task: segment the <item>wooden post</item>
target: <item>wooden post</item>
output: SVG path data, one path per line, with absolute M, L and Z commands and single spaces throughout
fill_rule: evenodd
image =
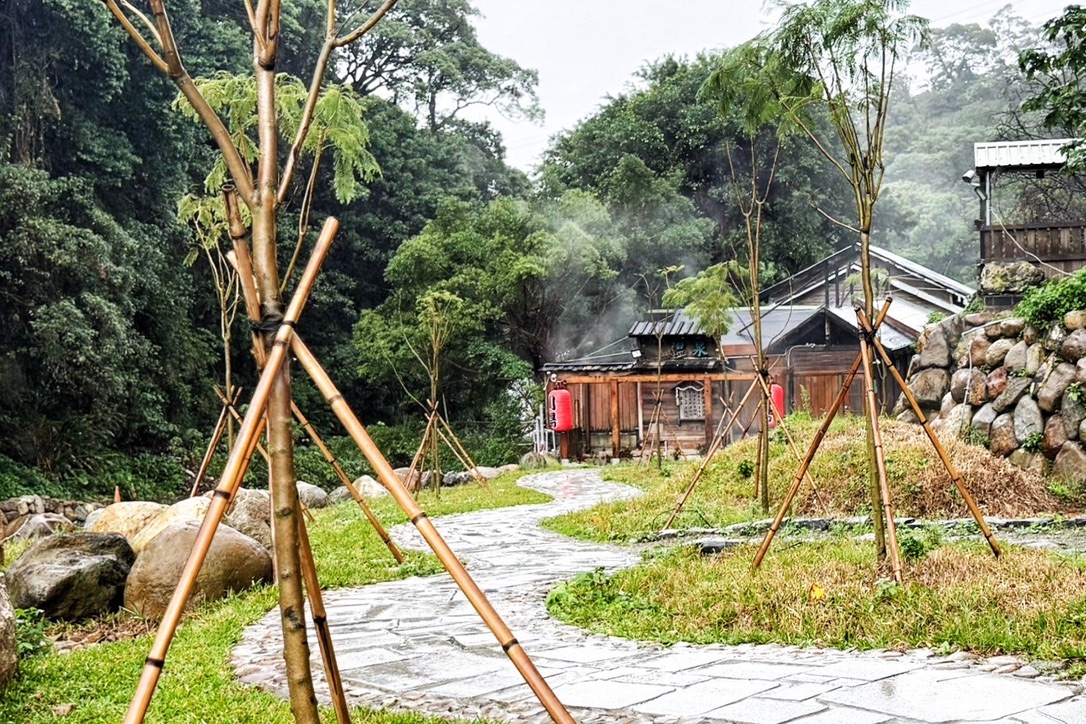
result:
M 620 455 L 621 443 L 621 429 L 619 417 L 619 386 L 617 378 L 610 381 L 610 404 L 612 447 L 612 456 L 617 459 Z
M 706 447 L 712 444 L 714 436 L 713 411 L 713 397 L 712 382 L 710 377 L 706 376 L 703 383 L 704 405 L 704 417 L 705 437 Z

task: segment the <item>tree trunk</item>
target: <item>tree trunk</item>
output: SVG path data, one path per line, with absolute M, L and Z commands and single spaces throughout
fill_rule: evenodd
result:
M 886 538 L 886 522 L 883 515 L 883 504 L 876 466 L 875 441 L 871 415 L 865 413 L 865 438 L 868 466 L 868 478 L 872 525 L 874 530 L 876 552 L 879 561 L 884 561 L 887 555 Z M 874 319 L 874 291 L 871 278 L 870 249 L 870 231 L 872 222 L 871 207 L 867 206 L 861 208 L 861 272 L 864 295 L 864 310 L 868 319 Z M 865 409 L 868 403 L 865 395 Z

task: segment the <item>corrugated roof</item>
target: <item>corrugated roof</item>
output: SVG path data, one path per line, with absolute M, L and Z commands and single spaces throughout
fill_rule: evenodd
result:
M 764 308 L 762 318 L 762 334 L 764 347 L 768 349 L 772 344 L 792 330 L 797 328 L 818 313 L 819 307 L 794 305 L 775 308 Z M 731 309 L 732 322 L 727 333 L 722 337 L 721 346 L 753 345 L 753 331 L 751 327 L 751 315 L 749 309 Z
M 894 310 L 892 304 L 891 312 L 886 321 L 878 330 L 878 336 L 887 349 L 893 351 L 906 348 L 913 344 L 915 340 L 892 327 L 890 323 Z M 857 318 L 854 310 L 841 307 L 833 307 L 826 310 L 830 317 L 848 328 L 854 330 L 858 328 Z
M 978 171 L 982 169 L 1007 168 L 1062 167 L 1066 159 L 1062 149 L 1076 139 L 1064 139 L 974 143 L 975 167 Z
M 635 323 L 629 331 L 629 336 L 634 337 L 663 335 L 661 336 L 687 336 L 696 335 L 707 336 L 700 328 L 697 322 L 681 310 L 667 311 L 667 318 L 654 321 L 643 321 Z

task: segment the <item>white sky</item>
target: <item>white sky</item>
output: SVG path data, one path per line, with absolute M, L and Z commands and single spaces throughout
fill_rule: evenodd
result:
M 669 54 L 692 56 L 703 50 L 733 46 L 754 36 L 765 27 L 760 0 L 529 0 L 474 0 L 483 17 L 475 19 L 481 43 L 493 52 L 516 59 L 521 66 L 539 71 L 538 95 L 546 116 L 543 123 L 511 122 L 493 113 L 491 119 L 504 136 L 509 164 L 529 171 L 538 163 L 550 137 L 592 114 L 609 96 L 621 93 L 637 70 L 647 62 Z M 910 12 L 930 18 L 935 26 L 986 21 L 1007 4 L 1013 5 L 1017 13 L 1036 25 L 1060 13 L 1069 0 L 913 0 Z

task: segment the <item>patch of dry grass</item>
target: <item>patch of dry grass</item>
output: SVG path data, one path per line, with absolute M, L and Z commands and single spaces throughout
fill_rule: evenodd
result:
M 603 470 L 605 477 L 639 485 L 649 491 L 636 500 L 607 504 L 546 522 L 549 527 L 569 535 L 600 540 L 624 540 L 660 530 L 700 463 L 673 463 L 660 474 L 654 468 L 629 466 Z M 969 512 L 921 427 L 884 418 L 882 427 L 888 474 L 896 512 L 900 515 L 922 518 L 966 518 Z M 847 516 L 868 514 L 870 507 L 867 484 L 867 460 L 863 418 L 843 415 L 834 421 L 810 468 L 819 495 L 806 482 L 802 484 L 791 513 L 800 516 Z M 1071 512 L 1075 508 L 1051 493 L 1043 476 L 1019 469 L 1002 458 L 992 456 L 985 448 L 955 441 L 945 444 L 967 487 L 987 516 L 1016 517 Z M 735 522 L 766 517 L 755 505 L 754 478 L 742 472 L 754 462 L 757 441 L 748 438 L 724 449 L 712 461 L 674 527 L 722 527 Z M 800 465 L 781 433 L 775 433 L 770 452 L 770 483 L 772 506 L 781 501 Z M 796 414 L 787 423 L 802 456 L 821 422 Z
M 999 561 L 979 544 L 955 544 L 936 548 L 922 560 L 906 564 L 906 584 L 897 586 L 875 563 L 872 546 L 847 540 L 775 547 L 757 574 L 749 572 L 755 546 L 741 546 L 718 556 L 702 557 L 688 548 L 676 550 L 609 577 L 598 573 L 582 576 L 554 590 L 548 603 L 552 613 L 561 619 L 603 633 L 644 640 L 702 643 L 776 642 L 837 647 L 969 649 L 983 654 L 1014 653 L 1042 659 L 1086 660 L 1086 571 L 1080 561 L 1061 558 L 1049 552 L 1010 547 Z

